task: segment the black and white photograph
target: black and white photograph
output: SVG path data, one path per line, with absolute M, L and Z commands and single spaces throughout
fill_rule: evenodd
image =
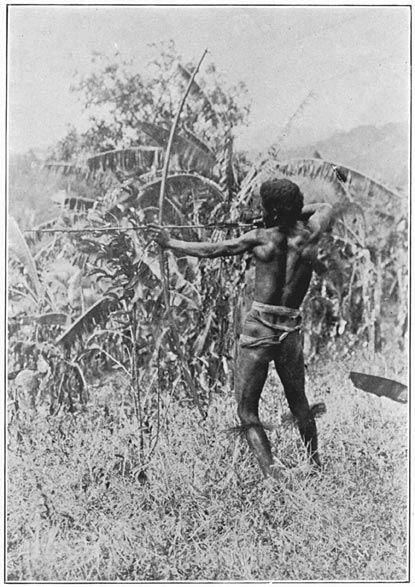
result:
M 409 574 L 409 409 L 410 285 L 411 5 L 225 4 L 9 4 L 5 5 L 6 191 L 4 462 L 4 582 L 9 583 L 160 583 L 409 582 Z

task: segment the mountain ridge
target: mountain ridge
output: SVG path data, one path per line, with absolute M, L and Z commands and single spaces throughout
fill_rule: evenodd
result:
M 326 138 L 300 146 L 282 150 L 279 159 L 302 158 L 312 157 L 316 151 L 324 158 L 353 168 L 367 175 L 392 187 L 407 191 L 408 187 L 409 157 L 409 125 L 404 122 L 399 123 L 388 123 L 382 126 L 362 125 L 354 128 L 349 131 L 339 131 Z

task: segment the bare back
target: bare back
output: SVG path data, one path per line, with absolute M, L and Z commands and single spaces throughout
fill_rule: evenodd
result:
M 309 243 L 312 230 L 304 221 L 298 221 L 295 225 L 287 230 L 276 227 L 259 230 L 259 236 L 260 243 L 253 250 L 256 261 L 256 271 L 254 299 L 259 302 L 273 305 L 284 306 L 292 308 L 299 308 L 308 290 L 313 270 L 313 263 L 317 257 L 317 245 L 315 241 Z
M 303 206 L 300 218 L 290 227 L 275 226 L 270 228 L 252 230 L 236 238 L 212 242 L 190 242 L 173 239 L 162 227 L 150 224 L 150 235 L 163 247 L 172 249 L 175 253 L 203 258 L 212 258 L 242 254 L 246 252 L 252 253 L 256 259 L 256 270 L 254 299 L 259 302 L 277 306 L 284 306 L 296 309 L 300 306 L 306 294 L 317 258 L 317 242 L 321 234 L 330 228 L 333 218 L 333 210 L 331 205 L 323 203 L 313 203 Z

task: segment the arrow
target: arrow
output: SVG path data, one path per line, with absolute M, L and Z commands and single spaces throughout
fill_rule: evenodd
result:
M 72 228 L 31 229 L 24 230 L 24 233 L 81 233 L 100 232 L 131 231 L 143 231 L 147 230 L 147 224 L 134 227 L 125 227 L 121 226 L 105 227 L 88 227 L 80 229 Z M 229 223 L 223 222 L 221 223 L 198 224 L 174 225 L 163 225 L 163 228 L 170 229 L 205 229 L 226 228 L 238 228 L 247 229 L 255 227 L 255 223 L 250 224 L 246 223 L 235 223 L 237 222 Z

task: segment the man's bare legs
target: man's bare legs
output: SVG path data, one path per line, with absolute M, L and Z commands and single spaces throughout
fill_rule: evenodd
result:
M 308 401 L 305 393 L 305 378 L 303 353 L 301 340 L 299 332 L 293 332 L 281 343 L 277 352 L 274 360 L 277 372 L 281 380 L 290 409 L 297 423 L 300 434 L 307 449 L 309 457 L 311 462 L 319 467 L 321 466 L 320 460 L 317 450 L 317 431 L 314 416 L 310 409 Z
M 273 459 L 269 440 L 259 419 L 259 401 L 266 379 L 270 360 L 274 360 L 277 372 L 281 380 L 290 409 L 297 423 L 301 437 L 306 447 L 311 462 L 320 467 L 321 465 L 317 449 L 317 431 L 314 417 L 311 411 L 305 393 L 304 361 L 301 341 L 299 332 L 292 332 L 273 351 L 264 348 L 254 349 L 242 348 L 238 357 L 236 383 L 236 398 L 238 402 L 238 415 L 240 419 L 244 435 L 252 452 L 255 456 L 265 477 L 271 476 L 278 477 L 278 473 L 273 467 Z
M 271 475 L 273 462 L 270 443 L 266 434 L 260 422 L 258 413 L 259 401 L 267 375 L 270 359 L 268 349 L 253 349 L 241 348 L 238 359 L 237 367 L 235 393 L 238 404 L 238 415 L 240 419 L 244 435 L 252 452 L 257 459 L 263 474 L 267 477 Z

